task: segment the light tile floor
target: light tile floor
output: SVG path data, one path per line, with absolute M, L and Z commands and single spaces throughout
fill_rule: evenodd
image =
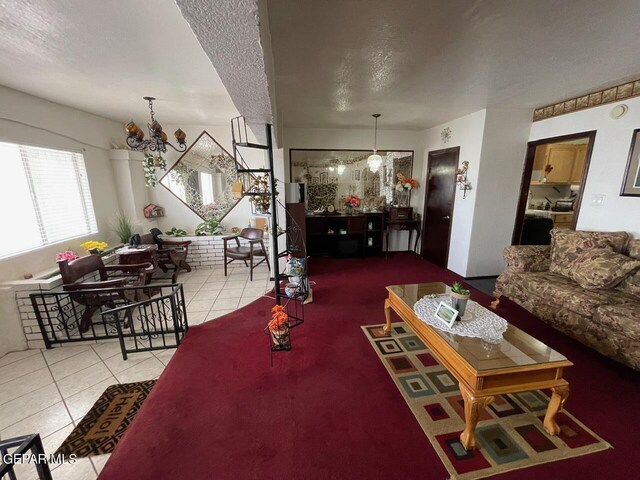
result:
M 83 345 L 67 345 L 48 350 L 35 349 L 11 353 L 0 358 L 0 440 L 32 433 L 40 433 L 46 454 L 52 454 L 60 445 L 108 386 L 113 384 L 140 381 L 158 378 L 176 350 L 130 354 L 128 360 L 123 360 L 117 340 Z M 272 285 L 266 265 L 255 268 L 253 281 L 249 281 L 249 269 L 243 266 L 231 267 L 226 278 L 222 268 L 194 270 L 179 277 L 184 286 L 188 321 L 191 326 L 218 318 L 257 299 L 270 290 Z M 51 465 L 54 480 L 94 480 L 110 455 L 78 459 L 76 464 Z M 37 478 L 34 467 L 29 464 L 16 469 L 19 480 Z

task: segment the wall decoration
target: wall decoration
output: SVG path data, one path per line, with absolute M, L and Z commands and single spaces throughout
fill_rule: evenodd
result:
M 361 171 L 359 170 L 354 170 L 353 173 L 353 180 L 359 182 L 361 177 Z
M 163 208 L 152 203 L 151 203 L 146 206 L 145 206 L 143 210 L 145 219 L 146 218 L 154 218 L 161 217 L 165 216 L 165 212 Z
M 328 172 L 320 172 L 319 176 L 320 184 L 328 184 Z
M 464 160 L 462 163 L 462 168 L 457 169 L 456 174 L 456 182 L 459 186 L 459 190 L 463 190 L 463 199 L 467 198 L 466 197 L 466 192 L 472 188 L 470 182 L 467 178 L 467 174 L 469 162 Z
M 234 193 L 233 186 L 238 183 L 237 168 L 234 158 L 207 132 L 203 131 L 194 142 L 160 180 L 160 184 L 167 189 L 195 213 L 203 219 L 214 218 L 221 221 L 233 207 L 240 201 Z
M 316 185 L 320 184 L 320 182 L 319 177 L 314 177 L 316 176 L 312 177 L 311 178 L 311 185 Z
M 447 127 L 443 129 L 441 133 L 441 136 L 443 143 L 448 143 L 451 139 L 452 135 L 452 131 L 450 127 Z
M 337 184 L 338 182 L 338 177 L 330 177 L 329 179 L 329 183 L 333 184 Z
M 640 129 L 635 129 L 633 133 L 629 155 L 622 186 L 620 194 L 622 196 L 640 196 Z
M 633 97 L 640 96 L 640 79 L 632 81 L 588 94 L 562 101 L 558 103 L 541 107 L 534 110 L 533 119 L 534 122 L 584 109 L 598 106 L 619 101 Z

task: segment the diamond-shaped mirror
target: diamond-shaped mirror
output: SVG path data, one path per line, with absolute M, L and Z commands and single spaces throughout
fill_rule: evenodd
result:
M 203 131 L 195 141 L 184 153 L 180 158 L 162 178 L 159 182 L 192 210 L 203 219 L 213 218 L 221 221 L 239 201 L 233 197 L 232 184 L 237 182 L 236 161 L 208 132 Z

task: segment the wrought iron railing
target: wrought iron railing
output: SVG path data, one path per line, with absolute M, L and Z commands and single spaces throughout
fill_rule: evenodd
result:
M 25 463 L 29 463 L 34 464 L 39 480 L 52 480 L 51 473 L 41 440 L 39 434 L 32 434 L 11 439 L 0 440 L 0 479 L 19 480 L 15 470 L 17 465 Z
M 177 347 L 188 328 L 186 306 L 182 284 L 159 284 L 136 287 L 126 287 L 72 291 L 65 290 L 31 293 L 30 298 L 46 348 L 50 348 L 55 345 L 85 341 L 113 339 L 119 339 L 125 360 L 128 353 Z M 83 317 L 90 315 L 89 321 Z

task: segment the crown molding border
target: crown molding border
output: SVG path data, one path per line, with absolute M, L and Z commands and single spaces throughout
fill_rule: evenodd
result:
M 628 99 L 633 97 L 640 96 L 640 79 L 637 79 L 604 89 L 569 99 L 553 104 L 534 109 L 533 122 L 539 121 L 566 114 Z

